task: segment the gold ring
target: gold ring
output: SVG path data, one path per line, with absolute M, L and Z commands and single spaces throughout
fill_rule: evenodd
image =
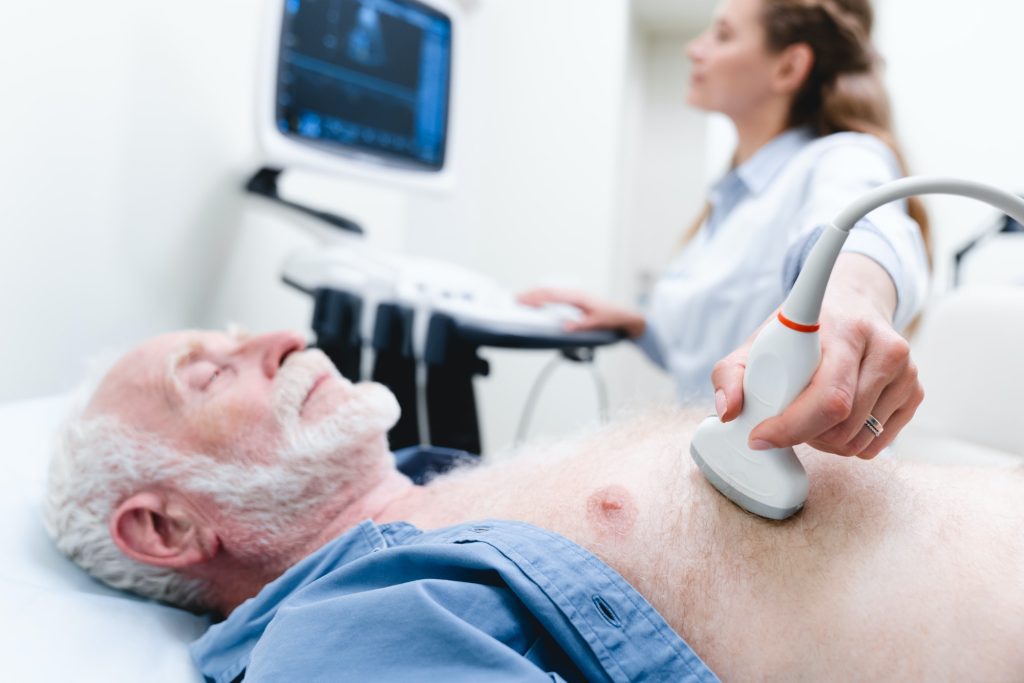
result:
M 870 413 L 865 421 L 865 425 L 875 438 L 883 434 L 884 428 L 881 422 Z

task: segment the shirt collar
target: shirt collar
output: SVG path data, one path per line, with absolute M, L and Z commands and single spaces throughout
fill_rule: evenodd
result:
M 786 130 L 761 147 L 752 157 L 736 168 L 732 170 L 752 194 L 759 195 L 795 154 L 813 137 L 810 130 L 805 127 L 799 127 Z
M 324 576 L 333 570 L 389 545 L 387 535 L 391 526 L 399 536 L 403 533 L 404 524 L 378 526 L 371 521 L 367 520 L 326 544 L 288 569 L 284 574 L 265 586 L 259 593 L 236 608 L 227 619 L 210 627 L 205 634 L 190 645 L 190 652 L 195 663 L 207 680 L 223 683 L 233 681 L 247 666 L 253 649 L 282 603 L 298 590 Z

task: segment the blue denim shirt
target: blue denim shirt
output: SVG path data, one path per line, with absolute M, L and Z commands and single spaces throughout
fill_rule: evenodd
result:
M 192 657 L 207 680 L 228 683 L 244 672 L 246 681 L 432 680 L 446 681 L 714 681 L 718 679 L 643 597 L 616 572 L 586 550 L 557 534 L 520 522 L 486 521 L 424 532 L 406 523 L 377 525 L 367 520 L 303 559 L 191 645 Z

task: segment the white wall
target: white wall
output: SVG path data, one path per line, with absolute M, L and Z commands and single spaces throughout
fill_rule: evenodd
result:
M 630 108 L 624 140 L 625 153 L 620 227 L 616 234 L 615 267 L 608 296 L 624 304 L 639 308 L 658 276 L 681 245 L 681 239 L 702 208 L 708 182 L 705 171 L 706 139 L 705 116 L 684 104 L 690 67 L 684 56 L 684 43 L 677 39 L 651 36 L 634 26 L 627 103 Z M 674 383 L 628 343 L 610 351 L 607 365 L 613 404 L 618 412 L 635 410 L 646 404 L 664 404 L 674 401 Z
M 5 95 L 0 115 L 0 312 L 4 333 L 0 338 L 0 399 L 47 393 L 68 387 L 81 377 L 85 356 L 107 346 L 130 343 L 158 331 L 190 324 L 229 239 L 237 211 L 235 187 L 249 149 L 248 121 L 255 20 L 248 1 L 151 3 L 105 0 L 86 3 L 62 0 L 44 3 L 4 3 L 0 8 L 0 89 Z
M 1021 75 L 1020 28 L 1024 23 L 1024 5 L 1004 0 L 976 0 L 968 5 L 950 0 L 885 0 L 879 4 L 876 40 L 888 64 L 887 80 L 893 97 L 898 132 L 904 142 L 912 172 L 955 175 L 993 183 L 1016 192 L 1024 192 L 1024 128 L 1021 124 L 1024 94 L 1019 86 Z M 934 225 L 939 258 L 936 271 L 940 287 L 946 287 L 949 254 L 970 236 L 995 221 L 995 211 L 979 203 L 959 198 L 935 197 L 926 199 Z

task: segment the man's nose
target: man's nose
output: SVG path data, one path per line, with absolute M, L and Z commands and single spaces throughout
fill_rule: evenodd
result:
M 250 338 L 246 345 L 251 351 L 258 355 L 261 369 L 264 375 L 269 378 L 273 378 L 288 355 L 293 352 L 305 349 L 307 344 L 304 334 L 292 331 L 281 331 L 261 335 Z

